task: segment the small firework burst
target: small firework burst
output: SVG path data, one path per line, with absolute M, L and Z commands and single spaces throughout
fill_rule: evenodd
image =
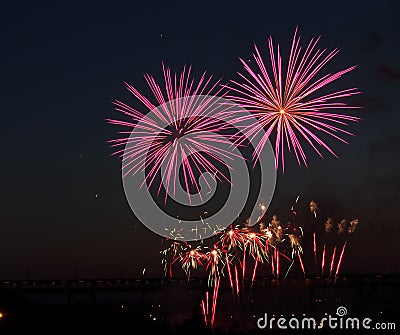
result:
M 218 246 L 214 245 L 215 246 L 205 254 L 206 269 L 209 273 L 208 278 L 208 282 L 209 286 L 213 286 L 221 275 L 222 273 L 222 269 L 224 265 L 224 259 L 222 251 Z
M 171 241 L 170 245 L 159 253 L 163 255 L 161 262 L 162 266 L 163 265 L 164 270 L 164 274 L 166 277 L 168 273 L 171 278 L 173 274 L 172 272 L 172 268 L 175 262 L 177 262 L 180 258 L 182 253 L 185 249 L 186 247 L 186 243 L 175 241 Z
M 241 229 L 237 226 L 234 228 L 231 227 L 221 233 L 220 242 L 223 250 L 227 252 L 232 252 L 235 248 L 239 248 L 242 249 L 243 247 L 243 243 L 245 242 L 246 238 Z
M 181 253 L 180 258 L 180 260 L 182 268 L 187 276 L 188 279 L 190 279 L 191 271 L 197 269 L 202 266 L 205 259 L 206 259 L 206 255 L 202 252 L 201 247 L 202 246 L 197 246 L 196 248 L 192 248 L 189 244 L 185 251 Z

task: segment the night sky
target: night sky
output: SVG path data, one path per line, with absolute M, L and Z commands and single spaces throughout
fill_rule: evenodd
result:
M 165 247 L 160 236 L 155 235 L 136 220 L 125 198 L 120 172 L 121 162 L 117 157 L 110 157 L 112 152 L 107 141 L 117 136 L 118 128 L 107 124 L 105 118 L 120 118 L 111 102 L 118 99 L 134 104 L 136 100 L 126 92 L 123 82 L 127 81 L 145 93 L 148 89 L 142 74 L 149 73 L 160 79 L 162 60 L 175 71 L 180 71 L 184 65 L 192 65 L 194 77 L 204 71 L 224 80 L 237 79 L 236 72 L 243 70 L 238 58 L 250 59 L 254 42 L 265 52 L 269 35 L 281 44 L 283 53 L 288 52 L 296 25 L 305 45 L 312 37 L 321 35 L 320 47 L 342 49 L 330 66 L 336 71 L 357 64 L 357 69 L 333 84 L 331 88 L 358 87 L 363 93 L 350 101 L 363 107 L 353 113 L 362 118 L 361 122 L 350 125 L 355 137 L 349 138 L 349 145 L 330 141 L 340 159 L 326 154 L 322 160 L 308 148 L 309 168 L 301 167 L 290 161 L 284 174 L 278 173 L 276 191 L 267 215 L 287 212 L 297 195 L 304 206 L 314 198 L 324 210 L 337 218 L 359 218 L 360 222 L 356 237 L 349 248 L 346 261 L 353 274 L 399 273 L 400 161 L 399 109 L 400 105 L 400 4 L 396 1 L 338 1 L 329 2 L 312 1 L 174 2 L 111 2 L 105 3 L 10 2 L 3 4 L 0 12 L 1 56 L 1 144 L 0 279 L 49 279 L 139 277 L 155 277 L 163 275 L 159 251 Z

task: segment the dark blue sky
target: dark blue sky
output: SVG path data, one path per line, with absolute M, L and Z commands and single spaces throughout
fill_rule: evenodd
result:
M 186 64 L 192 64 L 195 75 L 205 70 L 217 78 L 231 79 L 242 69 L 237 57 L 250 58 L 254 43 L 264 49 L 270 34 L 287 52 L 297 25 L 304 44 L 312 37 L 322 35 L 320 47 L 342 49 L 332 65 L 335 70 L 358 64 L 357 69 L 340 81 L 340 85 L 357 87 L 364 93 L 352 101 L 364 107 L 356 113 L 363 121 L 351 126 L 355 135 L 348 146 L 333 142 L 340 160 L 327 155 L 323 160 L 310 153 L 310 165 L 308 169 L 292 165 L 284 175 L 279 173 L 275 195 L 271 205 L 270 213 L 287 210 L 299 193 L 306 204 L 312 197 L 335 216 L 360 218 L 360 230 L 347 259 L 355 273 L 400 272 L 398 259 L 400 180 L 399 166 L 400 48 L 400 5 L 395 1 L 349 1 L 324 2 L 317 1 L 199 2 L 111 2 L 107 4 L 24 2 L 3 4 L 0 16 L 1 56 L 1 134 L 3 146 L 1 163 L 0 279 L 48 278 L 140 276 L 146 266 L 146 276 L 158 276 L 162 273 L 159 252 L 163 247 L 160 238 L 140 225 L 135 219 L 125 199 L 120 176 L 120 161 L 115 157 L 108 157 L 112 152 L 106 141 L 116 136 L 116 129 L 105 122 L 105 118 L 118 117 L 110 101 L 116 99 L 134 102 L 125 90 L 122 82 L 128 81 L 140 89 L 147 90 L 143 77 L 144 72 L 160 77 L 162 60 L 177 72 Z

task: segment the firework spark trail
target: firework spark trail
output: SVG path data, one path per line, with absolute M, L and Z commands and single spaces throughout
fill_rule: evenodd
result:
M 240 239 L 241 243 L 240 245 L 243 253 L 242 258 L 242 265 L 241 263 L 242 271 L 242 283 L 244 286 L 244 282 L 247 268 L 247 264 L 249 259 L 253 259 L 256 263 L 259 262 L 263 263 L 263 262 L 268 260 L 268 255 L 266 245 L 265 237 L 263 234 L 252 232 L 244 231 L 237 234 L 242 236 Z M 247 258 L 247 253 L 250 258 Z
M 335 246 L 333 251 L 330 267 L 330 274 L 329 276 L 331 277 L 333 270 L 335 259 L 336 250 L 336 246 Z
M 171 279 L 173 274 L 172 269 L 173 265 L 180 259 L 181 255 L 184 250 L 186 246 L 186 244 L 179 242 L 173 241 L 169 247 L 161 251 L 160 253 L 164 256 L 161 262 L 164 266 L 164 275 L 166 276 L 168 271 Z M 167 260 L 170 258 L 170 261 Z
M 278 249 L 278 254 L 283 257 L 289 261 L 292 261 L 292 258 L 291 258 L 284 253 L 279 251 Z
M 276 250 L 276 257 L 277 271 L 276 275 L 277 279 L 279 279 L 280 271 L 280 259 L 278 250 Z
M 258 263 L 257 259 L 255 262 L 252 278 L 251 281 L 251 287 L 253 286 L 256 274 L 257 267 Z
M 293 255 L 292 258 L 291 258 L 283 252 L 279 251 L 277 247 L 275 246 L 271 246 L 273 247 L 273 251 L 271 259 L 269 261 L 271 268 L 272 275 L 277 279 L 280 277 L 281 259 L 282 256 L 285 259 L 290 262 L 289 268 L 286 273 L 285 277 L 287 276 L 288 272 L 292 266 L 292 264 L 294 260 Z
M 233 145 L 229 137 L 221 137 L 221 132 L 231 128 L 229 120 L 234 119 L 235 115 L 230 106 L 224 107 L 215 111 L 211 98 L 223 91 L 218 86 L 220 81 L 212 82 L 212 77 L 206 77 L 205 71 L 196 85 L 191 76 L 191 68 L 184 67 L 180 74 L 171 74 L 171 70 L 162 63 L 162 69 L 164 77 L 164 90 L 151 75 L 145 74 L 145 79 L 158 104 L 154 104 L 146 97 L 130 84 L 126 83 L 126 89 L 145 106 L 147 112 L 143 113 L 128 105 L 118 100 L 114 101 L 115 109 L 131 119 L 130 121 L 107 119 L 110 124 L 137 130 L 137 136 L 130 138 L 131 131 L 120 131 L 121 138 L 110 140 L 111 146 L 116 151 L 111 155 L 119 155 L 122 159 L 122 168 L 124 177 L 130 174 L 135 174 L 146 169 L 148 173 L 141 187 L 147 183 L 149 188 L 155 181 L 160 172 L 162 179 L 158 187 L 159 194 L 163 183 L 166 191 L 165 200 L 172 189 L 174 195 L 179 177 L 179 169 L 182 165 L 185 189 L 190 199 L 189 189 L 192 185 L 199 193 L 200 187 L 195 176 L 197 172 L 214 174 L 217 180 L 229 180 L 216 165 L 212 160 L 226 165 L 222 158 L 232 159 L 238 157 L 233 152 L 220 148 L 216 144 Z M 211 96 L 200 104 L 196 104 L 199 96 Z M 154 120 L 146 116 L 148 111 L 154 111 Z M 206 156 L 200 152 L 207 152 L 211 159 Z
M 305 270 L 301 255 L 302 254 L 298 253 L 298 256 L 300 263 L 303 274 L 305 277 Z
M 234 287 L 233 282 L 232 275 L 230 267 L 230 263 L 228 259 L 228 255 L 226 252 L 226 264 L 228 271 L 228 276 L 230 284 L 232 291 L 233 294 L 234 292 Z
M 316 234 L 314 231 L 313 236 L 313 244 L 314 260 L 316 264 L 317 261 L 317 247 L 316 238 Z
M 300 255 L 303 251 L 301 244 L 299 242 L 299 238 L 297 235 L 289 233 L 287 236 L 288 236 L 290 242 L 291 250 L 291 262 L 285 274 L 284 278 L 286 278 L 289 272 L 294 264 L 296 260 L 295 259 L 296 255 Z M 298 256 L 299 260 L 301 259 Z M 293 206 L 292 209 L 293 211 Z
M 235 272 L 236 288 L 236 293 L 238 298 L 240 297 L 239 294 L 240 291 L 239 280 L 237 267 L 235 264 Z
M 243 250 L 243 254 L 242 271 L 242 280 L 243 280 L 242 282 L 244 286 L 245 275 L 246 269 L 246 245 Z
M 271 270 L 274 277 L 275 275 L 275 265 L 274 261 L 275 257 L 272 257 L 271 260 Z
M 216 312 L 219 289 L 220 278 L 218 278 L 215 283 L 212 295 L 211 308 L 211 312 L 210 310 L 209 293 L 207 290 L 205 299 L 202 299 L 200 304 L 203 317 L 205 325 L 208 326 L 213 327 L 214 325 L 215 318 Z
M 326 249 L 326 245 L 324 243 L 323 250 L 322 258 L 321 267 L 321 275 L 323 279 L 324 274 L 325 258 Z
M 282 253 L 275 247 L 274 250 L 274 257 L 275 263 L 274 261 L 275 267 L 274 275 L 275 279 L 279 279 L 280 273 L 280 256 L 284 256 L 286 258 L 290 261 L 292 261 L 292 259 L 291 259 L 284 254 Z
M 347 241 L 346 241 L 343 246 L 342 249 L 339 259 L 337 266 L 336 273 L 335 272 L 335 277 L 337 277 L 339 272 L 342 261 L 342 260 L 344 253 L 346 247 Z
M 216 281 L 218 277 L 219 278 L 221 274 L 220 266 L 223 266 L 223 258 L 222 251 L 215 246 L 214 247 L 211 251 L 207 252 L 205 257 L 206 261 L 206 268 L 209 272 L 208 280 L 208 284 L 211 288 Z
M 208 318 L 209 312 L 208 308 L 209 304 L 209 294 L 207 290 L 206 294 L 206 298 L 201 301 L 201 308 L 204 319 L 205 325 L 208 325 Z
M 213 327 L 215 319 L 216 310 L 217 304 L 218 295 L 219 291 L 220 277 L 217 277 L 214 284 L 213 296 L 212 307 L 211 322 L 211 327 Z
M 275 135 L 275 166 L 277 170 L 281 159 L 283 172 L 285 162 L 284 155 L 285 141 L 288 151 L 293 150 L 298 164 L 307 166 L 306 154 L 301 143 L 302 139 L 308 143 L 319 156 L 324 157 L 317 146 L 323 148 L 336 157 L 335 153 L 320 135 L 331 137 L 342 142 L 347 143 L 339 134 L 354 135 L 342 128 L 352 122 L 360 121 L 358 117 L 342 114 L 327 112 L 322 110 L 351 109 L 360 107 L 348 105 L 338 99 L 349 97 L 361 93 L 355 88 L 351 88 L 311 97 L 329 84 L 337 80 L 347 73 L 355 69 L 355 65 L 340 71 L 319 76 L 321 71 L 335 56 L 340 51 L 336 49 L 328 53 L 324 50 L 316 49 L 319 37 L 311 40 L 303 53 L 296 27 L 285 74 L 282 68 L 282 62 L 279 44 L 276 51 L 271 36 L 268 41 L 270 61 L 273 70 L 267 68 L 257 47 L 253 56 L 257 65 L 257 70 L 253 70 L 244 59 L 240 59 L 246 74 L 238 73 L 243 82 L 232 81 L 227 87 L 231 90 L 227 97 L 240 104 L 251 112 L 259 120 L 259 124 L 243 125 L 242 135 L 236 139 L 236 143 L 242 143 L 246 138 L 253 139 L 259 134 L 263 134 L 255 149 L 253 157 L 255 163 L 266 142 L 271 139 L 271 135 Z M 236 121 L 244 121 L 248 118 L 244 116 Z M 262 133 L 265 128 L 266 132 Z

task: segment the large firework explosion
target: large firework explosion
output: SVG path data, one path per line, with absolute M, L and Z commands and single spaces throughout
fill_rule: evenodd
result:
M 182 164 L 185 191 L 189 196 L 191 186 L 199 193 L 200 187 L 196 176 L 209 171 L 215 178 L 229 182 L 229 178 L 219 169 L 219 164 L 228 165 L 221 158 L 234 159 L 235 155 L 232 151 L 223 149 L 220 144 L 231 146 L 230 136 L 220 136 L 228 129 L 233 127 L 228 122 L 236 117 L 230 106 L 216 110 L 213 97 L 219 95 L 224 96 L 219 80 L 214 82 L 212 76 L 207 76 L 205 71 L 197 83 L 191 77 L 191 68 L 184 67 L 180 74 L 172 74 L 170 69 L 162 64 L 162 68 L 164 79 L 164 87 L 159 85 L 151 75 L 145 74 L 145 79 L 156 101 L 156 105 L 130 84 L 126 83 L 127 90 L 144 105 L 146 111 L 142 112 L 127 104 L 118 100 L 114 100 L 115 109 L 128 117 L 129 121 L 106 119 L 111 124 L 121 126 L 128 130 L 119 132 L 122 137 L 108 141 L 115 150 L 113 155 L 119 155 L 122 159 L 123 176 L 141 171 L 146 171 L 146 178 L 143 182 L 142 187 L 147 183 L 148 188 L 156 181 L 157 176 L 161 173 L 161 180 L 157 186 L 159 192 L 164 184 L 165 190 L 165 200 L 169 194 L 175 194 L 177 183 L 179 183 L 179 170 Z M 152 111 L 155 117 L 150 118 L 146 114 Z M 132 129 L 136 129 L 135 136 L 130 136 Z
M 283 68 L 279 44 L 275 49 L 271 36 L 268 41 L 270 61 L 270 68 L 264 60 L 256 44 L 253 56 L 257 65 L 253 68 L 244 60 L 240 59 L 246 74 L 238 73 L 242 81 L 233 80 L 227 86 L 231 91 L 227 97 L 246 108 L 259 120 L 258 124 L 247 125 L 242 128 L 243 136 L 238 136 L 237 143 L 241 143 L 246 138 L 253 138 L 259 133 L 265 131 L 254 152 L 255 161 L 268 140 L 275 141 L 275 165 L 277 169 L 281 160 L 282 170 L 285 164 L 284 154 L 285 142 L 288 150 L 293 150 L 299 165 L 307 165 L 306 155 L 301 142 L 307 143 L 322 157 L 321 147 L 337 157 L 334 151 L 327 143 L 324 137 L 331 137 L 342 142 L 347 143 L 341 135 L 354 135 L 343 128 L 350 122 L 360 121 L 358 117 L 343 114 L 341 111 L 360 107 L 347 105 L 341 98 L 349 97 L 360 93 L 355 87 L 329 93 L 322 93 L 322 89 L 356 68 L 354 66 L 332 73 L 321 75 L 322 71 L 331 60 L 338 54 L 339 50 L 335 49 L 329 52 L 316 48 L 319 38 L 312 39 L 304 50 L 300 45 L 300 38 L 297 34 L 296 28 L 286 68 Z M 336 109 L 336 113 L 329 112 Z

